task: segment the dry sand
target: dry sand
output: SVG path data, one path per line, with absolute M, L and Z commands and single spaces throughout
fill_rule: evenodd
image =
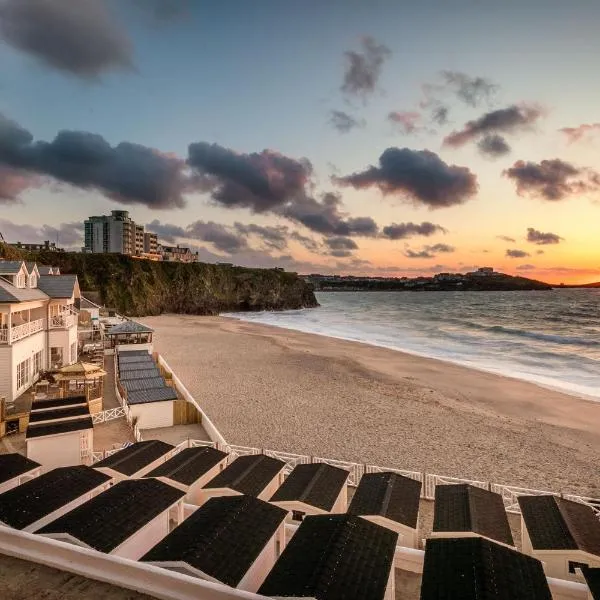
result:
M 156 330 L 155 345 L 230 443 L 321 456 L 559 492 L 578 493 L 600 498 L 600 404 L 541 388 L 533 384 L 376 347 L 225 318 L 167 315 L 142 319 Z

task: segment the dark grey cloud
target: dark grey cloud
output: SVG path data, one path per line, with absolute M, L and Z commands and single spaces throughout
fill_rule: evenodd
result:
M 439 225 L 429 222 L 423 222 L 419 224 L 409 222 L 405 223 L 393 223 L 382 228 L 382 236 L 392 240 L 405 239 L 414 236 L 430 236 L 436 233 L 446 233 L 445 229 Z
M 558 235 L 554 233 L 548 232 L 542 232 L 533 228 L 527 228 L 527 241 L 539 245 L 549 245 L 558 244 L 564 239 Z
M 409 135 L 414 133 L 422 129 L 421 122 L 422 115 L 418 112 L 414 111 L 392 111 L 388 113 L 387 120 L 398 128 L 399 128 L 402 133 Z
M 316 252 L 320 247 L 318 242 L 313 238 L 302 234 L 296 231 L 290 233 L 290 238 L 298 242 L 308 250 L 312 252 Z
M 211 196 L 214 202 L 229 208 L 244 207 L 259 213 L 270 211 L 305 195 L 305 188 L 312 173 L 312 166 L 307 159 L 296 160 L 270 150 L 264 150 L 260 153 L 242 154 L 216 144 L 197 142 L 189 145 L 188 164 L 202 176 L 206 187 L 212 189 Z
M 246 237 L 244 234 L 236 234 L 228 228 L 223 225 L 211 221 L 207 222 L 199 220 L 188 225 L 186 229 L 187 237 L 196 239 L 211 243 L 216 249 L 229 254 L 233 254 L 244 250 L 248 248 Z
M 391 147 L 385 150 L 379 158 L 379 166 L 371 166 L 362 171 L 343 177 L 334 177 L 333 181 L 341 185 L 350 186 L 356 189 L 376 187 L 385 195 L 393 195 L 413 201 L 416 205 L 423 205 L 433 209 L 461 204 L 472 198 L 478 191 L 477 176 L 467 168 L 445 163 L 436 153 L 426 150 L 419 151 L 406 148 Z
M 431 118 L 436 124 L 442 126 L 448 123 L 449 117 L 449 108 L 446 106 L 440 105 L 442 106 L 438 106 L 432 111 Z
M 539 163 L 520 161 L 515 162 L 513 166 L 502 173 L 516 183 L 517 194 L 525 195 L 550 201 L 558 201 L 574 195 L 596 192 L 600 190 L 600 174 L 592 169 L 577 167 L 560 159 L 553 159 L 549 160 L 543 160 Z
M 146 225 L 146 230 L 157 234 L 161 240 L 174 244 L 177 238 L 184 238 L 188 237 L 185 228 L 175 225 L 166 223 L 162 223 L 157 218 Z
M 381 72 L 384 63 L 391 55 L 390 49 L 384 45 L 379 43 L 371 37 L 367 36 L 361 39 L 361 51 L 346 51 L 345 55 L 347 63 L 343 83 L 341 87 L 342 92 L 349 95 L 360 96 L 364 98 L 371 94 L 375 91 Z
M 491 133 L 512 133 L 531 128 L 544 113 L 539 106 L 523 104 L 521 105 L 514 105 L 486 113 L 476 120 L 468 121 L 461 130 L 452 132 L 443 140 L 446 146 L 459 147 Z
M 565 134 L 569 143 L 577 142 L 587 136 L 600 133 L 600 123 L 592 123 L 588 124 L 583 124 L 576 127 L 569 127 L 561 128 L 559 131 Z
M 462 72 L 445 70 L 441 74 L 445 84 L 459 99 L 469 106 L 476 107 L 485 102 L 489 102 L 497 92 L 499 87 L 490 80 L 486 78 L 478 76 L 472 77 Z
M 487 134 L 477 144 L 480 153 L 486 156 L 494 158 L 502 156 L 510 153 L 511 149 L 505 138 L 497 134 Z
M 183 194 L 190 184 L 184 173 L 185 165 L 183 161 L 148 147 L 127 142 L 112 146 L 100 135 L 79 131 L 60 131 L 52 142 L 38 141 L 34 142 L 31 133 L 4 116 L 0 114 L 0 167 L 15 169 L 31 175 L 33 184 L 36 177 L 43 176 L 84 189 L 94 189 L 123 204 L 143 204 L 154 209 L 179 208 L 185 205 Z
M 528 257 L 531 255 L 527 252 L 522 250 L 516 249 L 507 249 L 506 252 L 506 256 L 512 258 L 521 258 Z
M 327 247 L 332 250 L 354 250 L 358 249 L 358 245 L 353 239 L 341 236 L 337 236 L 335 237 L 325 238 L 324 242 Z
M 272 249 L 281 251 L 285 249 L 288 244 L 287 240 L 290 232 L 286 226 L 265 226 L 254 224 L 244 224 L 236 222 L 234 226 L 236 231 L 240 234 L 246 236 L 253 236 L 257 237 L 263 242 L 265 246 Z
M 84 79 L 94 79 L 106 71 L 117 69 L 131 69 L 133 64 L 131 43 L 127 35 L 102 0 L 4 0 L 0 5 L 0 35 L 5 42 L 14 48 L 32 56 L 44 64 Z
M 503 235 L 498 235 L 497 238 L 504 241 L 514 243 L 516 242 L 516 239 L 512 237 Z
M 331 110 L 330 115 L 329 122 L 335 129 L 341 133 L 347 133 L 356 128 L 361 128 L 365 126 L 365 121 L 362 119 L 358 119 L 343 111 L 335 110 Z
M 517 272 L 518 271 L 529 271 L 534 270 L 536 269 L 535 265 L 531 264 L 523 264 L 516 267 Z
M 0 230 L 7 242 L 12 243 L 18 242 L 29 243 L 40 243 L 44 241 L 57 242 L 60 247 L 64 247 L 69 249 L 76 248 L 80 248 L 83 242 L 83 222 L 76 221 L 72 222 L 64 222 L 55 226 L 51 225 L 35 226 L 27 224 L 18 224 L 6 219 L 0 218 Z
M 427 245 L 422 247 L 421 250 L 413 250 L 409 248 L 406 248 L 404 254 L 408 258 L 413 258 L 417 259 L 422 258 L 434 258 L 441 253 L 451 253 L 455 252 L 455 247 L 441 243 L 433 245 Z

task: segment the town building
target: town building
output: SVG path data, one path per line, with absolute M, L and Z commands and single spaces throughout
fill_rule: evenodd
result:
M 144 245 L 143 252 L 150 254 L 158 254 L 158 237 L 156 233 L 148 232 L 144 232 Z
M 34 263 L 27 264 L 23 261 L 0 261 L 0 374 L 0 397 L 6 398 L 8 407 L 35 382 L 42 371 L 59 368 L 76 362 L 78 357 L 77 338 L 77 305 L 81 295 L 76 275 L 41 275 L 39 266 Z M 43 273 L 50 272 L 43 268 Z
M 162 255 L 164 261 L 189 263 L 198 262 L 198 252 L 192 252 L 189 247 L 159 245 L 159 251 Z
M 19 241 L 15 243 L 7 244 L 10 246 L 22 250 L 29 252 L 63 252 L 64 249 L 57 247 L 57 243 L 46 240 L 42 243 L 23 243 Z
M 129 255 L 135 254 L 136 248 L 136 225 L 129 215 L 129 211 L 113 210 L 110 215 L 98 216 L 90 216 L 84 223 L 84 251 L 94 253 L 119 253 Z

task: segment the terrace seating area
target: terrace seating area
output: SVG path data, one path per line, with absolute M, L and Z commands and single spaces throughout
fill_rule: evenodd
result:
M 92 466 L 58 467 L 40 476 L 34 461 L 7 459 L 14 486 L 0 495 L 0 525 L 96 552 L 142 563 L 150 568 L 188 574 L 200 581 L 216 583 L 264 597 L 330 600 L 417 598 L 396 587 L 399 570 L 411 570 L 419 580 L 420 599 L 559 600 L 596 598 L 600 566 L 600 522 L 590 506 L 550 496 L 523 496 L 523 526 L 531 541 L 515 549 L 502 499 L 498 494 L 467 484 L 439 484 L 435 491 L 433 531 L 422 541 L 419 526 L 420 481 L 390 471 L 363 475 L 346 507 L 349 472 L 341 467 L 322 463 L 300 464 L 289 471 L 284 461 L 262 454 L 227 453 L 210 445 L 181 448 L 156 440 L 139 442 L 114 452 Z M 542 533 L 552 526 L 577 543 L 565 543 L 563 560 L 573 567 L 571 577 L 552 578 L 552 561 L 536 555 Z M 291 519 L 298 506 L 306 509 L 301 519 Z M 45 409 L 67 411 L 80 410 L 76 405 Z M 552 539 L 557 551 L 557 535 L 545 534 Z M 29 481 L 17 479 L 27 473 Z

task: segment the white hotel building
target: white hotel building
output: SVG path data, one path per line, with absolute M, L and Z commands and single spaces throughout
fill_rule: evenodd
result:
M 38 377 L 40 372 L 77 362 L 77 305 L 81 297 L 77 275 L 60 275 L 58 269 L 20 261 L 0 261 L 0 397 L 11 403 L 27 390 Z

